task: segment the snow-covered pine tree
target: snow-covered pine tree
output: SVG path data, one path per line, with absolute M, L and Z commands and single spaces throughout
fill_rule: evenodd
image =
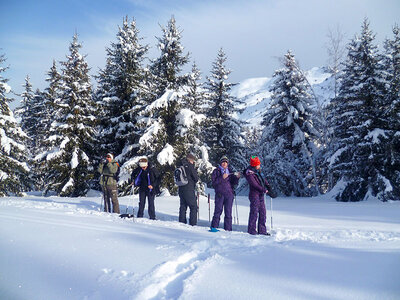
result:
M 21 195 L 21 192 L 26 191 L 31 189 L 31 182 L 29 176 L 30 171 L 27 162 L 25 141 L 27 137 L 20 127 L 8 105 L 14 99 L 6 97 L 11 90 L 10 86 L 7 84 L 8 79 L 3 77 L 2 73 L 6 71 L 9 68 L 2 65 L 5 63 L 4 53 L 0 57 L 0 196 L 17 195 Z
M 61 90 L 61 76 L 57 69 L 56 62 L 54 59 L 52 65 L 47 74 L 46 82 L 48 82 L 48 86 L 43 93 L 45 100 L 45 114 L 44 112 L 45 117 L 43 121 L 44 125 L 44 131 L 49 132 L 56 108 L 56 104 L 55 103 L 58 98 L 60 98 Z
M 176 26 L 175 18 L 172 16 L 166 28 L 162 27 L 162 37 L 158 38 L 158 47 L 161 52 L 159 58 L 152 62 L 150 69 L 152 77 L 150 89 L 153 93 L 153 99 L 143 112 L 142 126 L 145 130 L 140 140 L 140 150 L 139 154 L 148 156 L 153 162 L 159 164 L 160 173 L 163 174 L 163 184 L 169 191 L 176 192 L 176 187 L 173 180 L 173 172 L 177 163 L 177 160 L 185 155 L 185 144 L 179 124 L 178 116 L 181 112 L 183 99 L 182 98 L 185 93 L 183 86 L 187 83 L 187 75 L 181 75 L 182 68 L 188 61 L 189 54 L 183 55 L 184 49 L 181 43 L 181 32 Z
M 21 128 L 28 137 L 26 141 L 26 145 L 29 151 L 28 155 L 29 157 L 34 147 L 34 143 L 32 137 L 35 136 L 36 131 L 35 133 L 37 121 L 33 116 L 32 113 L 33 102 L 34 96 L 32 84 L 31 85 L 29 74 L 25 78 L 25 82 L 23 86 L 24 90 L 21 95 L 20 106 L 16 108 L 14 112 L 16 116 L 21 118 L 20 125 L 21 123 Z
M 43 150 L 44 144 L 43 146 L 43 141 L 47 138 L 48 134 L 48 129 L 46 121 L 49 117 L 49 113 L 46 99 L 44 93 L 38 89 L 36 89 L 33 100 L 32 111 L 32 117 L 37 120 L 35 129 L 34 136 L 32 136 L 33 148 L 32 154 L 35 155 Z
M 207 79 L 206 85 L 207 97 L 207 105 L 206 118 L 203 126 L 204 138 L 209 148 L 210 156 L 210 160 L 214 165 L 218 164 L 221 157 L 226 154 L 230 160 L 230 164 L 236 169 L 240 170 L 246 166 L 244 147 L 244 139 L 241 131 L 244 123 L 234 116 L 240 111 L 239 107 L 242 102 L 237 98 L 229 94 L 231 89 L 235 84 L 228 82 L 228 78 L 231 72 L 225 65 L 227 57 L 222 48 L 220 48 L 216 59 L 212 65 L 211 75 Z
M 29 156 L 30 160 L 39 152 L 41 144 L 45 137 L 45 133 L 44 122 L 47 116 L 46 115 L 47 111 L 43 93 L 39 89 L 38 88 L 34 94 L 32 87 L 29 76 L 25 78 L 24 91 L 21 95 L 22 98 L 20 106 L 15 110 L 15 115 L 21 118 L 21 126 L 22 130 L 28 135 L 27 144 L 29 152 Z
M 161 26 L 162 33 L 162 37 L 157 37 L 158 43 L 158 47 L 161 52 L 159 58 L 153 61 L 150 69 L 153 76 L 152 81 L 152 89 L 154 92 L 157 99 L 161 97 L 167 90 L 173 90 L 177 91 L 187 83 L 188 77 L 187 75 L 181 75 L 182 67 L 187 64 L 189 60 L 189 53 L 184 54 L 184 48 L 181 42 L 181 33 L 182 33 L 176 25 L 176 21 L 173 15 L 165 28 Z
M 179 120 L 179 129 L 181 132 L 181 136 L 184 141 L 184 152 L 193 154 L 198 158 L 196 162 L 197 170 L 199 176 L 202 182 L 207 182 L 212 171 L 213 167 L 209 160 L 207 147 L 204 140 L 202 138 L 202 122 L 206 116 L 203 114 L 205 107 L 205 92 L 202 84 L 200 83 L 201 79 L 201 73 L 196 64 L 197 63 L 193 63 L 191 72 L 188 77 L 186 92 L 183 96 L 183 108 L 180 113 L 178 118 Z M 204 185 L 200 183 L 198 189 L 200 192 L 204 192 Z
M 306 80 L 298 65 L 292 52 L 288 51 L 283 60 L 284 67 L 274 72 L 274 83 L 271 87 L 271 105 L 266 111 L 263 116 L 262 153 L 265 167 L 272 185 L 276 188 L 277 192 L 285 195 L 308 196 L 319 194 L 316 178 L 315 154 L 317 150 L 316 146 L 319 135 L 313 124 L 313 99 L 309 93 Z
M 43 180 L 44 178 L 41 171 L 41 163 L 35 160 L 35 156 L 44 150 L 43 145 L 48 133 L 45 123 L 47 116 L 47 109 L 44 95 L 38 88 L 34 94 L 28 75 L 25 80 L 25 84 L 24 86 L 25 90 L 21 95 L 22 99 L 21 104 L 15 111 L 17 116 L 21 118 L 21 128 L 27 135 L 26 143 L 27 147 L 27 161 L 31 170 L 30 178 L 31 177 L 36 188 L 36 189 L 41 190 L 43 186 Z
M 96 100 L 101 108 L 101 118 L 99 134 L 99 139 L 100 143 L 98 155 L 102 156 L 106 153 L 110 152 L 117 156 L 118 161 L 122 163 L 137 155 L 138 148 L 137 146 L 141 131 L 138 125 L 138 120 L 139 112 L 143 110 L 144 103 L 143 99 L 146 99 L 146 73 L 143 66 L 143 62 L 149 46 L 140 44 L 141 39 L 134 19 L 129 22 L 127 16 L 123 21 L 122 27 L 118 27 L 118 32 L 116 36 L 116 42 L 112 43 L 110 47 L 106 49 L 107 53 L 107 59 L 105 69 L 101 71 L 97 78 L 99 84 L 96 93 Z
M 81 45 L 78 41 L 78 37 L 75 33 L 69 48 L 70 53 L 66 57 L 66 61 L 61 62 L 62 68 L 60 97 L 55 100 L 54 120 L 51 125 L 49 141 L 53 144 L 49 150 L 39 156 L 46 161 L 46 179 L 47 185 L 44 192 L 55 191 L 61 196 L 81 196 L 85 195 L 89 188 L 89 181 L 93 176 L 94 171 L 92 163 L 94 148 L 95 127 L 97 119 L 95 105 L 91 96 L 91 87 L 89 75 L 89 68 L 84 57 L 79 52 Z
M 400 200 L 400 29 L 398 25 L 393 26 L 393 39 L 388 39 L 385 41 L 384 68 L 386 71 L 386 88 L 388 91 L 385 97 L 384 116 L 383 118 L 386 122 L 385 126 L 386 130 L 385 151 L 386 151 L 384 163 L 384 177 L 379 183 L 381 187 L 377 192 L 379 198 L 383 200 Z
M 260 153 L 260 143 L 262 136 L 262 127 L 260 126 L 245 126 L 243 132 L 245 140 L 244 144 L 245 148 L 245 156 L 249 161 L 249 158 L 253 155 Z
M 184 106 L 192 111 L 197 114 L 203 113 L 204 111 L 205 99 L 204 101 L 205 96 L 205 92 L 203 86 L 201 82 L 201 72 L 198 68 L 195 62 L 192 65 L 191 73 L 187 77 L 187 93 L 183 97 Z
M 335 183 L 339 184 L 336 190 L 336 200 L 341 201 L 360 201 L 366 198 L 370 189 L 377 196 L 376 186 L 383 175 L 380 167 L 384 164 L 385 132 L 382 127 L 385 123 L 382 117 L 384 93 L 383 82 L 384 78 L 381 66 L 381 57 L 377 50 L 377 46 L 373 44 L 375 36 L 369 28 L 369 21 L 365 19 L 362 26 L 361 35 L 353 38 L 349 44 L 347 57 L 344 68 L 342 81 L 338 97 L 331 102 L 329 116 L 333 132 L 331 151 L 329 158 L 329 170 Z
M 46 162 L 43 158 L 43 153 L 46 153 L 53 146 L 54 141 L 49 140 L 51 125 L 55 117 L 56 107 L 55 102 L 60 96 L 61 75 L 58 73 L 55 60 L 53 60 L 52 68 L 48 71 L 46 81 L 48 82 L 48 86 L 42 93 L 36 92 L 37 99 L 33 102 L 37 103 L 38 110 L 37 117 L 40 122 L 37 135 L 35 139 L 36 144 L 31 166 L 33 170 L 37 190 L 44 190 L 47 183 L 45 182 L 46 174 Z

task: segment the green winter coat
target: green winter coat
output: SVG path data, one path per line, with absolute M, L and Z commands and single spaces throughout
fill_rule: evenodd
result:
M 107 163 L 101 163 L 98 168 L 98 172 L 102 175 L 100 179 L 100 185 L 103 186 L 117 186 L 116 174 L 118 170 L 119 166 L 118 163 L 113 160 L 111 162 Z

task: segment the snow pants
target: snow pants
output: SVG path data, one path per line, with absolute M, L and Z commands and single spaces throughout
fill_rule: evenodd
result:
M 215 196 L 215 204 L 214 213 L 211 224 L 211 227 L 215 228 L 219 228 L 220 218 L 220 217 L 224 209 L 224 229 L 227 231 L 232 231 L 232 209 L 234 196 L 230 194 L 226 194 L 226 195 L 218 193 Z
M 250 210 L 248 224 L 248 233 L 254 235 L 258 233 L 258 234 L 266 234 L 266 208 L 264 200 L 264 194 L 258 194 L 254 195 L 251 196 L 254 196 L 250 198 Z M 256 228 L 257 220 L 258 218 L 258 232 L 257 232 Z
M 183 192 L 179 191 L 180 202 L 179 215 L 179 222 L 187 224 L 186 212 L 187 214 L 187 208 L 189 207 L 190 209 L 189 224 L 193 226 L 197 224 L 197 204 L 196 199 L 195 192 Z
M 139 190 L 139 207 L 137 217 L 141 219 L 144 215 L 144 211 L 146 200 L 146 196 L 148 200 L 148 210 L 149 218 L 153 220 L 157 219 L 156 218 L 155 213 L 155 206 L 154 202 L 155 198 L 155 194 L 151 191 L 145 191 Z
M 103 190 L 104 206 L 104 212 L 111 212 L 111 202 L 112 204 L 112 209 L 113 213 L 120 213 L 117 188 L 116 186 L 102 186 Z

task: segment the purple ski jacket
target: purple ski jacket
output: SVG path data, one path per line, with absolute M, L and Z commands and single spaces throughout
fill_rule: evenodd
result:
M 250 166 L 246 169 L 244 173 L 245 177 L 249 184 L 250 190 L 249 194 L 249 198 L 250 200 L 254 199 L 258 199 L 259 197 L 263 197 L 263 194 L 268 192 L 269 191 L 265 188 L 268 184 L 266 180 L 267 179 L 262 179 L 261 175 L 255 168 Z M 263 180 L 264 182 L 260 181 Z
M 228 172 L 229 176 L 225 179 L 223 179 L 223 175 L 221 170 L 219 166 L 213 171 L 212 176 L 212 185 L 215 190 L 216 195 L 217 194 L 221 194 L 225 196 L 233 196 L 234 194 L 233 187 L 238 184 L 239 179 L 234 174 L 228 165 Z

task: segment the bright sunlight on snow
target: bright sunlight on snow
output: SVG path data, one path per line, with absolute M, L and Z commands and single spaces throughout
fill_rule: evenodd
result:
M 373 200 L 354 203 L 335 202 L 328 195 L 318 198 L 275 198 L 273 204 L 273 233 L 272 237 L 252 236 L 246 233 L 249 205 L 247 197 L 237 197 L 239 225 L 234 225 L 233 232 L 209 233 L 209 212 L 207 198 L 200 198 L 200 220 L 198 226 L 193 227 L 177 222 L 179 198 L 174 196 L 156 197 L 156 212 L 158 220 L 140 219 L 121 219 L 118 215 L 100 212 L 100 193 L 94 197 L 78 198 L 44 197 L 31 195 L 22 198 L 10 197 L 0 198 L 0 242 L 1 252 L 0 299 L 352 299 L 400 299 L 400 204 L 396 202 L 385 203 Z M 137 212 L 138 197 L 129 196 L 120 199 L 121 212 L 132 212 L 132 205 Z M 268 222 L 270 227 L 271 213 L 268 208 Z M 211 216 L 214 211 L 211 203 Z

